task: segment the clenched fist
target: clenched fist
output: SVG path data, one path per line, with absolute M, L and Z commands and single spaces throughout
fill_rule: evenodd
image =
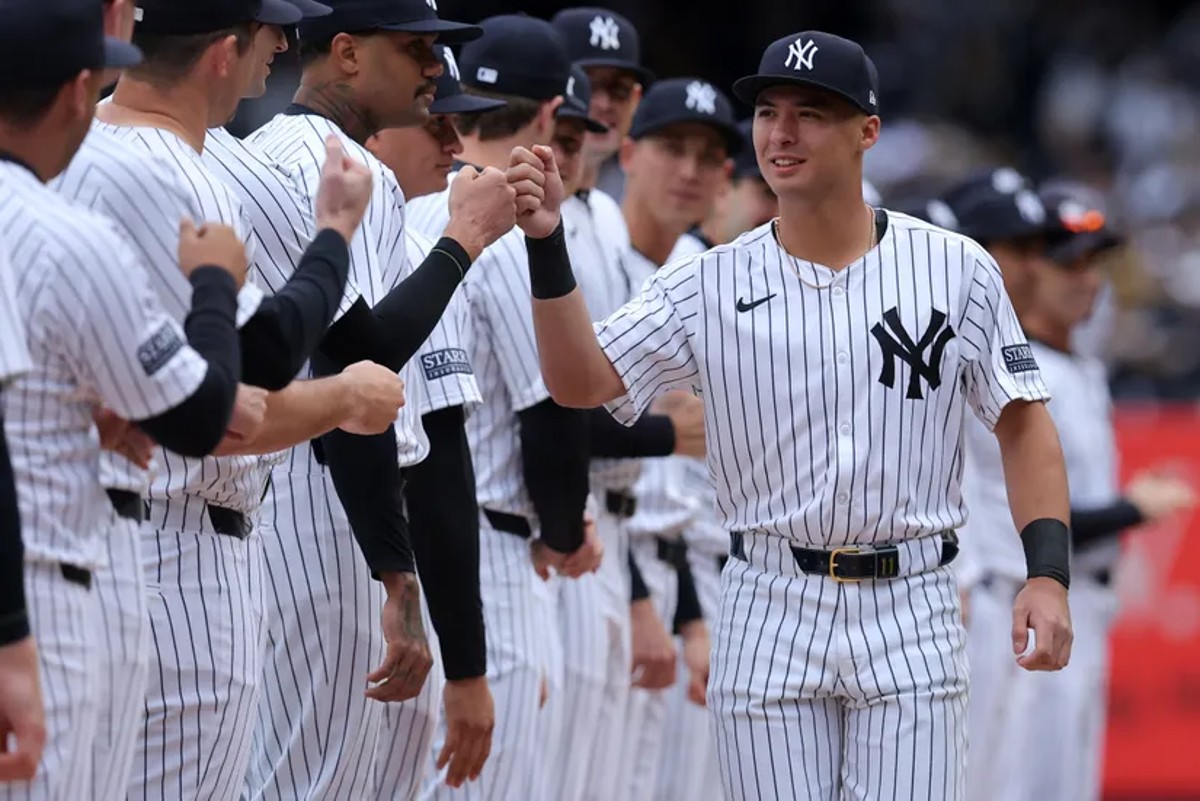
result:
M 180 267 L 185 276 L 190 276 L 198 268 L 204 266 L 215 266 L 226 270 L 233 278 L 236 286 L 240 289 L 244 283 L 248 266 L 245 245 L 231 227 L 217 223 L 206 223 L 197 228 L 189 218 L 180 221 L 180 240 L 178 248 Z
M 385 367 L 370 361 L 361 361 L 346 368 L 340 375 L 340 380 L 346 383 L 349 394 L 348 407 L 349 413 L 339 427 L 348 433 L 359 435 L 375 435 L 386 431 L 396 420 L 399 409 L 405 404 L 404 383 L 396 373 Z
M 458 241 L 473 261 L 490 245 L 513 228 L 516 218 L 516 190 L 510 185 L 504 172 L 490 167 L 480 172 L 466 165 L 455 177 L 450 189 L 449 200 L 450 220 L 443 235 Z
M 560 208 L 565 198 L 565 189 L 551 148 L 537 144 L 531 150 L 519 147 L 512 150 L 507 176 L 517 193 L 516 200 L 518 211 L 516 222 L 531 239 L 543 239 L 553 233 L 560 221 Z

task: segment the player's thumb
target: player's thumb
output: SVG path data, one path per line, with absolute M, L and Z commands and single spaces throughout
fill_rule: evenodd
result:
M 1029 621 L 1028 614 L 1021 605 L 1015 606 L 1013 612 L 1011 638 L 1012 638 L 1013 653 L 1018 656 L 1024 653 L 1028 644 L 1028 625 Z
M 558 169 L 552 148 L 544 145 L 534 145 L 533 150 L 534 154 L 538 156 L 542 163 L 544 173 L 557 173 Z
M 343 159 L 345 155 L 340 141 L 335 134 L 329 134 L 325 139 L 325 169 L 340 168 L 343 166 Z
M 468 165 L 464 165 L 458 172 L 454 179 L 456 183 L 461 182 L 465 184 L 475 180 L 478 176 L 479 172 L 474 166 Z
M 186 238 L 195 238 L 197 235 L 197 230 L 195 224 L 191 218 L 186 216 L 180 219 L 179 227 L 181 237 Z

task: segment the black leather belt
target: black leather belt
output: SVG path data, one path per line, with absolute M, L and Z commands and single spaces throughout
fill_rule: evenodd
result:
M 855 581 L 896 578 L 900 576 L 899 549 L 896 545 L 884 545 L 865 549 L 854 546 L 841 547 L 828 550 L 803 548 L 794 546 L 790 548 L 797 564 L 805 574 L 827 576 L 837 581 Z M 951 531 L 941 532 L 942 550 L 939 566 L 947 565 L 956 557 L 959 549 L 957 535 Z M 732 532 L 731 537 L 731 556 L 746 561 L 744 538 L 741 532 Z
M 92 583 L 92 573 L 90 570 L 66 563 L 60 563 L 60 568 L 63 578 L 69 582 L 79 585 L 90 590 Z
M 660 537 L 656 537 L 657 556 L 662 561 L 674 567 L 679 567 L 682 563 L 686 562 L 687 551 L 687 547 L 684 541 L 680 539 L 668 539 Z
M 140 522 L 146 519 L 146 504 L 140 495 L 131 491 L 116 489 L 107 489 L 106 492 L 115 511 L 120 517 Z
M 500 512 L 484 508 L 483 513 L 493 529 L 518 536 L 528 540 L 532 535 L 532 528 L 528 520 L 523 516 Z
M 615 516 L 626 519 L 633 517 L 637 508 L 637 498 L 631 494 L 622 491 L 610 490 L 605 493 L 605 505 L 608 512 Z
M 209 504 L 206 509 L 215 533 L 243 540 L 249 537 L 252 527 L 245 515 L 237 511 Z

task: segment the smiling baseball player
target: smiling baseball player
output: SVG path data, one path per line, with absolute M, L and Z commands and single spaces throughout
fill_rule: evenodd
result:
M 959 487 L 962 419 L 968 405 L 994 429 L 1005 453 L 1010 502 L 1027 552 L 1030 579 L 1014 604 L 1014 649 L 1024 651 L 1027 625 L 1036 631 L 1036 648 L 1020 662 L 1030 669 L 1059 669 L 1069 658 L 1067 502 L 1063 461 L 1040 381 L 990 256 L 968 239 L 868 207 L 862 200 L 862 155 L 880 135 L 875 67 L 856 43 L 817 31 L 781 38 L 765 49 L 758 74 L 735 83 L 735 94 L 755 106 L 754 140 L 760 167 L 781 201 L 778 220 L 698 257 L 675 262 L 652 277 L 639 297 L 593 330 L 564 253 L 558 211 L 561 195 L 549 152 L 526 156 L 546 168 L 546 201 L 523 225 L 527 233 L 536 332 L 546 384 L 558 401 L 582 408 L 612 402 L 615 413 L 631 421 L 667 389 L 697 389 L 704 397 L 709 461 L 722 523 L 731 533 L 731 560 L 724 570 L 708 700 L 715 720 L 724 790 L 729 799 L 871 797 L 962 798 L 966 667 L 951 562 L 957 550 L 953 530 L 964 518 Z

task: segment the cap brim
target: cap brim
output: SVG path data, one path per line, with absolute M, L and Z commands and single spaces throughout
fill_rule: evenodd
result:
M 105 37 L 104 46 L 104 67 L 111 69 L 123 69 L 135 66 L 142 62 L 142 52 L 134 45 L 112 37 Z
M 326 16 L 332 13 L 333 9 L 329 6 L 312 0 L 288 0 L 290 3 L 298 8 L 304 18 L 309 18 Z
M 581 120 L 584 124 L 585 130 L 591 133 L 600 134 L 608 133 L 609 129 L 608 126 L 588 116 L 586 110 L 570 107 L 564 104 L 560 106 L 556 114 L 557 117 L 562 117 Z
M 263 0 L 259 13 L 254 17 L 254 21 L 267 25 L 286 26 L 295 25 L 305 16 L 298 5 L 284 0 Z
M 423 34 L 436 34 L 438 44 L 459 44 L 479 39 L 483 34 L 483 29 L 479 26 L 437 19 L 431 19 L 380 25 L 378 29 Z
M 508 104 L 504 100 L 480 97 L 466 93 L 462 93 L 440 99 L 436 98 L 429 108 L 430 113 L 435 115 L 485 112 L 503 107 Z
M 605 58 L 600 58 L 587 58 L 575 60 L 574 64 L 584 69 L 591 67 L 609 67 L 624 70 L 635 74 L 643 87 L 647 87 L 656 80 L 655 73 L 635 63 L 619 59 Z
M 1076 234 L 1062 234 L 1056 237 L 1052 237 L 1053 241 L 1047 249 L 1046 254 L 1050 259 L 1059 264 L 1069 264 L 1086 255 L 1097 253 L 1117 247 L 1123 244 L 1123 239 L 1111 230 L 1103 230 Z
M 738 79 L 733 85 L 733 93 L 741 102 L 754 107 L 761 92 L 768 88 L 779 86 L 806 86 L 823 90 L 847 101 L 854 107 L 869 115 L 875 115 L 879 112 L 865 107 L 855 98 L 841 90 L 816 80 L 768 74 L 758 74 Z

